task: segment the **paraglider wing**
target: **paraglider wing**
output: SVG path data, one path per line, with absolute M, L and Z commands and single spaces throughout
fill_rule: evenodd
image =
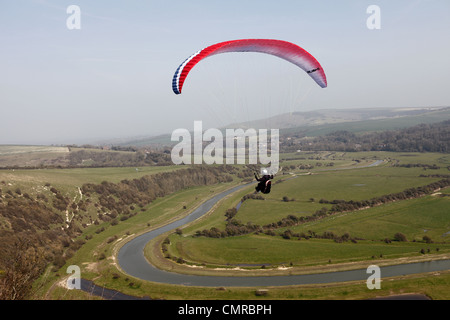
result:
M 318 61 L 304 49 L 292 43 L 280 40 L 266 39 L 242 39 L 223 42 L 212 45 L 199 51 L 192 55 L 179 66 L 174 75 L 172 83 L 172 87 L 175 94 L 180 94 L 182 90 L 186 77 L 194 66 L 203 59 L 213 55 L 229 52 L 258 52 L 273 55 L 288 61 L 296 65 L 305 71 L 319 86 L 323 88 L 327 87 L 327 81 L 324 71 Z

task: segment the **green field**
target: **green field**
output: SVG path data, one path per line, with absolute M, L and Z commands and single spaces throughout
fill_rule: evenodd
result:
M 253 233 L 240 236 L 221 238 L 194 237 L 196 231 L 215 227 L 222 230 L 226 224 L 224 211 L 236 204 L 245 193 L 244 191 L 225 203 L 208 218 L 183 230 L 183 236 L 171 235 L 170 254 L 194 264 L 215 266 L 220 265 L 274 265 L 287 264 L 296 266 L 368 260 L 381 257 L 385 259 L 422 255 L 421 250 L 433 254 L 450 251 L 450 210 L 450 199 L 441 195 L 430 195 L 420 198 L 394 202 L 362 210 L 340 213 L 326 217 L 317 221 L 276 229 L 277 236 Z M 409 188 L 423 186 L 442 179 L 428 175 L 447 174 L 450 162 L 448 155 L 428 154 L 358 153 L 358 159 L 364 158 L 370 163 L 377 159 L 387 160 L 381 166 L 348 169 L 355 154 L 339 155 L 341 163 L 328 169 L 318 166 L 308 171 L 312 174 L 302 175 L 302 170 L 293 170 L 291 175 L 279 175 L 274 181 L 286 179 L 273 185 L 271 194 L 264 196 L 265 200 L 248 199 L 241 205 L 235 218 L 243 224 L 252 223 L 262 226 L 283 219 L 289 215 L 302 216 L 310 216 L 316 211 L 324 207 L 330 208 L 331 204 L 320 203 L 320 199 L 332 200 L 337 199 L 360 201 L 402 191 Z M 358 240 L 339 243 L 331 239 L 307 239 L 294 236 L 287 240 L 279 236 L 288 229 L 294 234 L 313 234 L 321 235 L 325 232 L 331 232 L 339 237 L 345 234 Z M 417 163 L 435 165 L 440 169 L 426 170 L 421 167 L 408 168 L 392 166 L 395 163 L 402 164 Z M 406 236 L 407 242 L 393 241 L 395 233 L 401 233 Z M 434 243 L 424 243 L 423 236 L 428 236 Z M 288 160 L 290 165 L 296 162 L 306 163 L 304 159 L 299 160 Z M 309 160 L 317 163 L 329 161 L 329 155 L 326 160 Z M 289 200 L 283 202 L 283 196 Z M 392 240 L 386 244 L 385 239 Z
M 15 166 L 28 167 L 39 166 L 43 164 L 48 165 L 61 162 L 69 152 L 68 147 L 44 146 L 9 145 L 0 145 L 0 168 L 5 167 L 11 167 Z
M 341 235 L 348 233 L 352 236 L 365 240 L 359 240 L 355 243 L 350 242 L 338 243 L 332 240 L 324 239 L 287 239 L 260 234 L 256 234 L 219 239 L 199 237 L 186 237 L 172 236 L 174 255 L 183 257 L 187 260 L 201 264 L 222 265 L 282 265 L 319 265 L 331 262 L 336 263 L 367 260 L 382 257 L 387 259 L 411 256 L 420 256 L 420 249 L 430 249 L 430 253 L 446 252 L 450 251 L 449 235 L 444 235 L 450 228 L 450 214 L 449 210 L 450 200 L 446 198 L 434 198 L 430 196 L 425 199 L 414 199 L 365 210 L 341 214 L 315 222 L 288 228 L 296 233 L 308 233 L 309 229 L 319 234 L 326 231 Z M 392 239 L 396 232 L 404 233 L 410 241 L 404 242 L 393 241 L 387 244 L 382 240 L 386 238 Z M 435 243 L 424 243 L 422 239 L 424 235 L 428 235 Z M 287 228 L 281 228 L 279 232 L 283 231 Z

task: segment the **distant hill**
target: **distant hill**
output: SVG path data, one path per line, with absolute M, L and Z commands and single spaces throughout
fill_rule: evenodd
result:
M 356 133 L 345 130 L 335 131 L 331 133 L 314 137 L 302 136 L 298 133 L 294 135 L 285 134 L 280 136 L 280 150 L 283 152 L 291 152 L 299 150 L 308 151 L 319 151 L 319 150 L 352 152 L 353 151 L 382 151 L 405 152 L 435 152 L 448 153 L 450 150 L 450 120 L 440 122 L 427 124 L 423 123 L 403 129 L 379 131 L 375 132 L 362 132 Z
M 446 107 L 444 108 L 436 108 L 428 110 L 424 109 L 413 110 L 409 111 L 405 110 L 404 115 L 396 115 L 392 112 L 392 117 L 377 118 L 377 117 L 362 119 L 363 120 L 344 121 L 333 123 L 329 123 L 318 125 L 307 125 L 281 129 L 281 133 L 303 132 L 312 137 L 319 136 L 343 130 L 355 133 L 361 132 L 379 132 L 389 130 L 396 130 L 411 127 L 420 124 L 430 124 L 448 120 L 450 119 L 450 107 Z M 385 115 L 389 114 L 387 111 Z
M 328 134 L 336 131 L 345 130 L 351 132 L 370 132 L 401 129 L 424 123 L 425 124 L 434 123 L 450 119 L 450 107 L 425 107 L 421 108 L 369 108 L 347 109 L 326 109 L 314 111 L 286 113 L 265 119 L 232 124 L 225 127 L 230 128 L 280 129 L 280 134 L 287 134 L 291 135 L 296 133 L 313 137 Z M 160 147 L 172 145 L 176 142 L 170 141 L 171 134 L 167 133 L 159 136 L 136 139 L 126 141 L 124 140 L 116 144 L 123 146 L 132 146 L 143 147 L 141 146 Z
M 285 129 L 302 127 L 321 126 L 328 125 L 351 122 L 368 121 L 403 118 L 427 117 L 435 113 L 440 113 L 445 110 L 445 112 L 450 118 L 450 108 L 427 107 L 423 108 L 367 108 L 345 109 L 326 109 L 314 111 L 288 113 L 275 116 L 265 119 L 235 124 L 231 124 L 228 128 L 274 128 Z

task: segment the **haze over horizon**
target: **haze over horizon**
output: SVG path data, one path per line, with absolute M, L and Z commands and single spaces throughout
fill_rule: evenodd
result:
M 326 109 L 393 107 L 433 107 L 450 105 L 450 91 L 446 88 L 450 81 L 450 43 L 447 39 L 450 31 L 450 2 L 445 0 L 353 1 L 322 1 L 312 3 L 308 1 L 170 1 L 129 1 L 125 2 L 89 1 L 24 0 L 20 1 L 1 1 L 0 6 L 0 71 L 0 105 L 1 109 L 0 144 L 59 144 L 86 143 L 109 139 L 156 135 L 180 128 L 191 129 L 195 120 L 202 120 L 206 126 L 221 127 L 228 124 L 266 118 L 282 113 Z M 326 89 L 320 88 L 301 70 L 280 59 L 261 54 L 228 54 L 209 58 L 197 65 L 186 82 L 183 94 L 174 96 L 171 86 L 172 76 L 179 64 L 197 50 L 218 42 L 245 38 L 269 38 L 286 40 L 299 45 L 314 55 L 324 68 L 329 83 Z M 70 30 L 65 23 L 70 16 L 66 11 L 70 5 L 80 6 L 81 29 Z M 380 7 L 380 29 L 370 30 L 366 24 L 369 14 L 367 9 L 372 3 Z

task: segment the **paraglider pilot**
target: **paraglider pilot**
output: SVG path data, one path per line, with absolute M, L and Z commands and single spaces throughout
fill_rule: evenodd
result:
M 261 192 L 265 194 L 266 194 L 270 193 L 271 185 L 271 180 L 269 179 L 273 179 L 273 175 L 269 175 L 266 169 L 264 169 L 260 172 L 262 173 L 262 177 L 258 177 L 258 176 L 256 173 L 254 174 L 257 181 L 259 182 L 255 189 L 256 192 Z

